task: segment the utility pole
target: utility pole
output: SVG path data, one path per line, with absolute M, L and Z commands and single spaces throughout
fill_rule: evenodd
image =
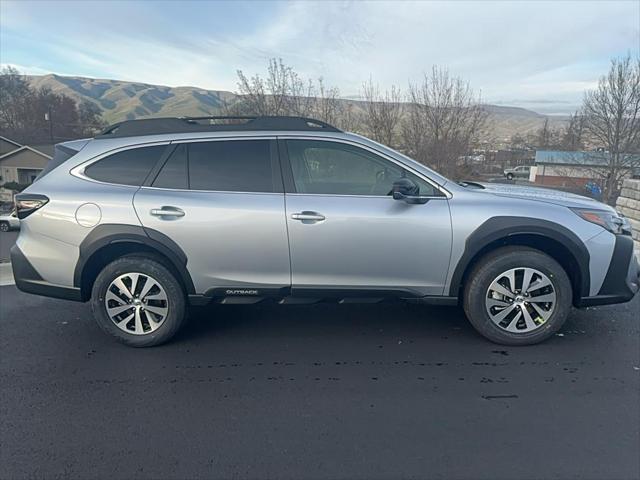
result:
M 50 122 L 49 123 L 49 127 L 50 143 L 52 144 L 54 143 L 53 136 L 52 115 L 52 110 L 50 106 L 49 106 L 47 111 L 44 116 L 46 121 Z

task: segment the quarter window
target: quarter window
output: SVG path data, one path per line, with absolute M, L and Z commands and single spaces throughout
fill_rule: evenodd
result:
M 287 145 L 296 191 L 300 193 L 338 195 L 355 195 L 384 196 L 391 195 L 393 183 L 399 178 L 408 177 L 420 187 L 420 195 L 433 196 L 441 194 L 432 185 L 402 167 L 359 147 L 336 142 L 309 140 L 288 140 Z
M 138 186 L 142 184 L 153 167 L 163 154 L 166 147 L 164 144 L 159 146 L 154 146 L 134 148 L 115 153 L 104 158 L 92 164 L 85 168 L 84 173 L 87 177 L 104 182 L 117 184 Z

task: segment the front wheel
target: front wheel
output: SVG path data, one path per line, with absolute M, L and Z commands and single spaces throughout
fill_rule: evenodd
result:
M 514 175 L 512 173 L 508 173 L 510 174 L 507 174 L 507 179 L 511 181 L 512 180 L 514 179 Z
M 5 222 L 0 222 L 0 231 L 4 232 L 8 232 L 10 230 L 10 226 L 9 223 Z
M 571 309 L 572 299 L 572 289 L 570 281 L 565 271 L 554 259 L 542 252 L 531 248 L 514 246 L 501 248 L 489 254 L 480 260 L 469 276 L 464 295 L 464 310 L 471 323 L 483 336 L 496 343 L 507 345 L 526 345 L 538 343 L 550 337 L 562 327 Z
M 97 322 L 101 329 L 121 342 L 130 346 L 139 347 L 155 346 L 165 342 L 172 338 L 183 324 L 186 313 L 185 294 L 178 280 L 163 264 L 155 259 L 143 256 L 132 255 L 120 258 L 107 265 L 97 277 L 92 290 L 91 306 Z

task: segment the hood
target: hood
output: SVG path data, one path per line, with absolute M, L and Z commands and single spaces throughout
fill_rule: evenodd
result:
M 546 188 L 492 183 L 480 183 L 480 185 L 485 188 L 476 190 L 480 193 L 491 194 L 499 196 L 529 200 L 534 200 L 557 205 L 576 208 L 590 208 L 596 210 L 606 210 L 614 212 L 616 210 L 609 206 L 591 198 L 566 192 Z

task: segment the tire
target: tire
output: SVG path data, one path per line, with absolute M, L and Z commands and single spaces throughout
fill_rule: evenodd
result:
M 507 179 L 511 181 L 512 180 L 514 179 L 514 175 L 510 173 L 508 174 L 507 175 Z
M 504 345 L 529 345 L 538 343 L 552 336 L 561 328 L 572 308 L 572 286 L 567 274 L 557 261 L 543 252 L 528 247 L 510 246 L 495 250 L 481 259 L 471 272 L 465 285 L 463 302 L 464 310 L 470 322 L 477 331 L 492 342 Z M 530 286 L 527 293 L 523 291 L 528 276 Z M 502 294 L 506 289 L 513 299 Z M 512 282 L 516 284 L 515 289 L 508 288 Z
M 9 223 L 5 222 L 0 222 L 0 231 L 4 232 L 8 232 L 10 230 L 10 226 Z
M 186 304 L 185 293 L 180 282 L 157 258 L 133 254 L 122 257 L 108 264 L 98 275 L 92 288 L 91 305 L 95 319 L 102 330 L 115 338 L 120 342 L 133 347 L 146 347 L 159 345 L 171 339 L 179 330 L 186 321 Z M 119 310 L 123 311 L 117 315 L 113 314 Z M 107 308 L 112 308 L 110 316 Z

